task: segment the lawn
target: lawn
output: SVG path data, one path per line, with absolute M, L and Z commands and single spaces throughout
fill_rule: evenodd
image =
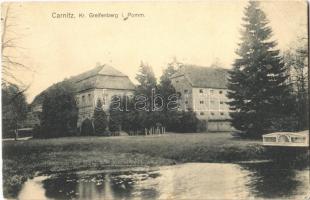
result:
M 170 133 L 165 135 L 145 136 L 94 137 L 72 137 L 49 139 L 35 139 L 24 141 L 7 141 L 3 142 L 3 168 L 4 190 L 5 196 L 11 196 L 19 190 L 21 185 L 27 178 L 31 177 L 36 173 L 54 173 L 66 171 L 92 170 L 144 166 L 149 166 L 170 165 L 178 163 L 191 162 L 234 162 L 247 160 L 260 159 L 264 159 L 264 150 L 261 146 L 259 141 L 234 139 L 229 133 L 204 133 L 180 134 Z

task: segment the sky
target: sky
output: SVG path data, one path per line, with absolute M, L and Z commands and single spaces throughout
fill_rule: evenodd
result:
M 152 66 L 156 76 L 159 78 L 163 70 L 175 57 L 179 62 L 204 66 L 209 66 L 218 60 L 224 68 L 230 68 L 236 56 L 235 51 L 238 47 L 243 14 L 247 1 L 214 1 L 178 2 L 99 2 L 95 3 L 77 2 L 58 3 L 34 2 L 14 3 L 11 7 L 15 17 L 11 19 L 16 25 L 16 31 L 20 36 L 17 44 L 23 47 L 19 58 L 24 63 L 31 67 L 32 71 L 23 71 L 15 72 L 17 76 L 30 85 L 29 89 L 26 91 L 27 101 L 31 102 L 36 95 L 51 85 L 64 79 L 91 69 L 98 64 L 109 64 L 125 74 L 135 83 L 135 76 L 138 71 L 141 61 L 145 62 Z M 261 7 L 266 14 L 273 32 L 273 39 L 277 41 L 279 50 L 285 50 L 295 41 L 300 33 L 306 33 L 307 13 L 306 1 L 277 1 L 261 1 Z M 98 13 L 104 15 L 118 14 L 118 17 L 104 17 L 94 18 L 89 16 Z M 73 14 L 76 18 L 55 18 L 63 13 L 67 17 Z M 128 13 L 132 14 L 125 20 Z M 79 17 L 80 12 L 85 17 Z M 6 4 L 2 4 L 3 9 Z

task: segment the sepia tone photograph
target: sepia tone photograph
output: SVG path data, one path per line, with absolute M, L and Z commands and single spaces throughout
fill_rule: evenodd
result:
M 65 200 L 70 199 L 93 200 L 155 199 L 164 200 L 212 200 L 283 199 L 310 200 L 309 99 L 308 75 L 309 69 L 309 3 L 302 0 L 207 0 L 203 1 L 157 1 L 39 2 L 1 2 L 1 133 L 2 141 L 1 198 L 24 200 Z

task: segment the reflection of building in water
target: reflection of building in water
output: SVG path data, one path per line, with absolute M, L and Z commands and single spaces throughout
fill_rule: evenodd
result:
M 78 180 L 76 192 L 77 192 L 78 199 L 84 200 L 85 199 L 114 199 L 114 196 L 112 192 L 110 183 L 110 179 L 108 175 L 104 175 L 106 176 L 102 179 L 98 179 L 94 177 L 90 179 L 86 179 L 82 177 Z
M 121 171 L 109 174 L 61 174 L 54 177 L 36 177 L 27 181 L 23 186 L 19 194 L 17 199 L 33 199 L 34 196 L 40 199 L 128 199 L 205 199 L 207 195 L 208 199 L 235 199 L 274 198 L 279 199 L 284 197 L 288 199 L 305 199 L 309 190 L 309 173 L 306 167 L 302 169 L 295 169 L 290 165 L 280 164 L 276 162 L 261 162 L 259 163 L 227 164 L 219 163 L 193 163 L 164 167 L 160 167 L 155 171 Z
M 110 183 L 111 181 L 109 175 L 110 174 L 106 174 L 104 180 L 105 180 L 104 183 L 104 198 L 102 199 L 114 199 L 114 198 L 111 187 L 111 183 Z
M 207 129 L 210 131 L 231 131 L 232 129 L 229 120 L 230 119 L 229 112 L 230 112 L 228 103 L 229 99 L 226 95 L 228 91 L 227 87 L 228 79 L 228 71 L 229 70 L 213 66 L 211 67 L 203 67 L 192 65 L 180 65 L 176 73 L 171 76 L 171 80 L 174 87 L 181 97 L 179 102 L 181 110 L 193 110 L 198 118 L 207 122 Z

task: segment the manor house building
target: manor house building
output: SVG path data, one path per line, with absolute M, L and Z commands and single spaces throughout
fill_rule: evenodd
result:
M 226 95 L 228 91 L 227 87 L 228 77 L 228 70 L 223 68 L 215 67 L 206 67 L 191 65 L 180 65 L 176 73 L 171 76 L 170 79 L 172 83 L 180 97 L 179 102 L 181 110 L 191 110 L 195 112 L 198 119 L 206 121 L 206 127 L 208 131 L 231 131 L 232 129 L 229 120 L 230 118 L 229 113 L 230 111 L 229 106 L 227 103 L 229 100 Z
M 128 76 L 124 74 L 112 67 L 108 65 L 103 65 L 95 68 L 91 70 L 72 78 L 72 79 L 76 85 L 76 101 L 79 111 L 78 120 L 77 124 L 79 128 L 81 124 L 86 118 L 91 119 L 93 116 L 94 110 L 96 106 L 98 100 L 100 100 L 102 104 L 105 111 L 108 111 L 111 100 L 113 96 L 128 96 L 133 95 L 135 88 L 134 84 L 130 80 Z
M 117 70 L 111 66 L 105 64 L 105 65 L 98 66 L 90 70 L 76 76 L 72 77 L 66 80 L 72 82 L 75 88 L 75 96 L 78 109 L 78 119 L 77 126 L 80 127 L 82 123 L 85 119 L 92 119 L 95 108 L 98 100 L 100 100 L 105 111 L 108 111 L 109 107 L 112 97 L 116 95 L 121 96 L 127 95 L 128 96 L 133 95 L 135 88 L 134 84 L 131 81 L 128 76 Z M 34 100 L 31 106 L 33 109 L 36 108 L 36 116 L 42 111 L 42 105 L 45 93 L 48 89 L 37 96 Z M 35 120 L 32 117 L 32 124 L 39 124 L 39 119 L 37 121 L 38 123 L 34 123 Z M 39 107 L 41 110 L 38 111 Z

